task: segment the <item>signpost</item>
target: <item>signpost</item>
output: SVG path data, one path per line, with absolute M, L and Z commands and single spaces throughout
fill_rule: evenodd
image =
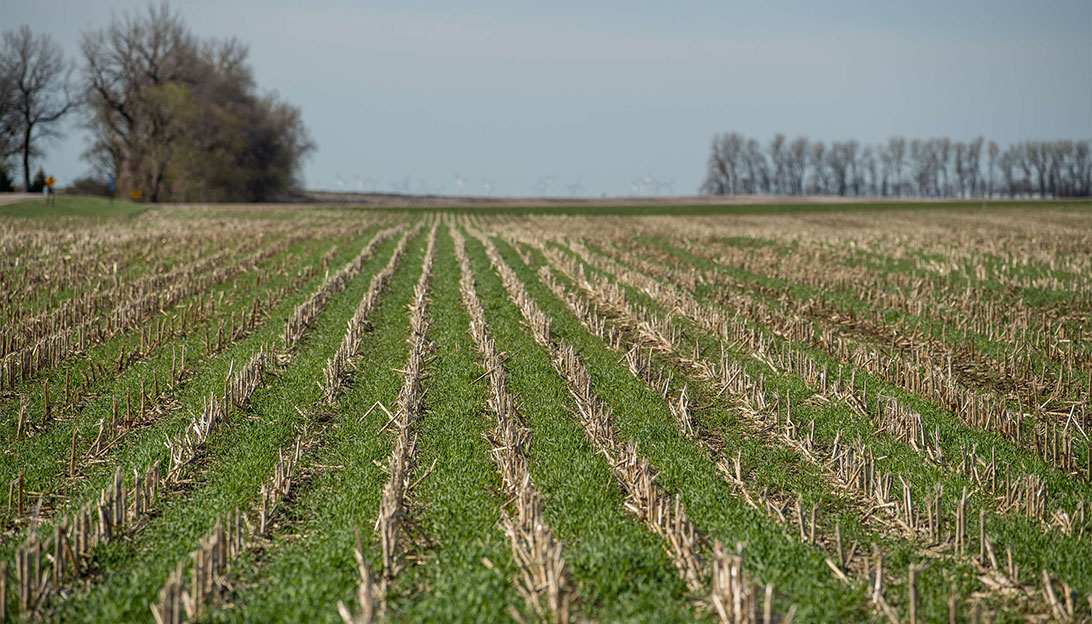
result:
M 130 192 L 130 196 L 132 200 L 138 200 L 142 198 L 142 191 L 138 189 L 135 189 Z
M 43 190 L 45 192 L 47 200 L 47 204 L 55 204 L 54 191 L 54 184 L 57 182 L 53 176 L 48 176 L 45 181 L 45 186 Z

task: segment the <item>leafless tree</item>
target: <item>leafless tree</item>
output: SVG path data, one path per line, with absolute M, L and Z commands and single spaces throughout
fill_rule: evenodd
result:
M 15 116 L 15 85 L 14 76 L 10 74 L 6 67 L 0 64 L 0 167 L 5 166 L 7 157 L 15 153 L 17 149 Z
M 789 167 L 792 178 L 792 194 L 801 196 L 804 192 L 804 187 L 807 169 L 807 156 L 809 152 L 809 145 L 808 140 L 804 137 L 795 138 L 789 148 Z
M 170 155 L 160 147 L 175 131 L 170 126 L 170 106 L 159 87 L 169 83 L 192 84 L 198 64 L 196 43 L 185 27 L 183 20 L 164 3 L 158 6 L 151 5 L 145 14 L 125 15 L 116 19 L 106 28 L 85 33 L 80 46 L 85 60 L 84 83 L 87 99 L 93 112 L 89 125 L 94 134 L 94 142 L 89 154 L 95 161 L 108 167 L 123 186 L 148 189 L 153 202 L 160 199 L 162 181 Z
M 62 48 L 47 34 L 34 35 L 29 27 L 25 25 L 16 30 L 5 32 L 0 50 L 0 74 L 7 76 L 11 111 L 8 124 L 22 162 L 24 188 L 30 188 L 30 159 L 39 155 L 41 142 L 57 135 L 56 124 L 74 109 L 76 102 L 70 92 L 72 66 L 65 61 Z
M 967 144 L 965 156 L 965 165 L 968 173 L 970 194 L 972 196 L 979 196 L 983 193 L 980 187 L 980 178 L 981 156 L 983 143 L 983 139 L 980 135 Z
M 987 185 L 988 185 L 986 197 L 992 198 L 995 191 L 995 179 L 994 175 L 998 162 L 1000 151 L 999 145 L 995 141 L 991 140 L 988 145 L 987 151 L 988 155 L 987 176 L 988 180 Z
M 888 142 L 888 148 L 890 153 L 893 171 L 895 195 L 901 197 L 903 193 L 903 166 L 905 161 L 906 151 L 906 140 L 901 137 L 891 137 Z
M 1044 198 L 1087 197 L 1092 193 L 1092 142 L 1083 140 L 1027 141 L 1010 144 L 1004 150 L 995 142 L 977 137 L 968 142 L 954 142 L 945 137 L 907 140 L 896 136 L 880 146 L 862 146 L 853 140 L 828 144 L 800 137 L 787 144 L 783 135 L 776 135 L 764 150 L 755 139 L 748 139 L 736 132 L 715 136 L 703 192 L 719 194 L 751 193 L 804 194 L 961 198 L 1007 196 L 1020 196 Z M 985 164 L 982 155 L 984 144 L 986 148 Z
M 737 194 L 741 192 L 742 186 L 739 181 L 743 157 L 744 141 L 742 135 L 735 133 L 714 136 L 711 153 L 708 163 L 706 180 L 703 186 L 703 191 L 712 194 Z
M 789 182 L 789 177 L 786 139 L 784 135 L 779 133 L 771 141 L 768 149 L 772 166 L 772 181 L 771 188 L 773 193 L 782 195 L 790 193 L 791 184 Z

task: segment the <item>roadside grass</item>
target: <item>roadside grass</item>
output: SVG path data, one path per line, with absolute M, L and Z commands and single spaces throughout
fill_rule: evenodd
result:
M 58 195 L 53 198 L 53 203 L 49 204 L 44 197 L 27 199 L 0 205 L 0 217 L 54 218 L 59 217 L 108 218 L 132 218 L 152 208 L 150 205 L 131 202 L 126 200 L 113 200 L 106 198 L 87 196 L 72 196 Z

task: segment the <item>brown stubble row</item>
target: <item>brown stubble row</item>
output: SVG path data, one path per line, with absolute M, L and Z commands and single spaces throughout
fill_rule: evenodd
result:
M 798 315 L 789 315 L 753 298 L 748 305 L 739 305 L 730 319 L 715 308 L 700 304 L 694 298 L 692 285 L 694 278 L 682 270 L 644 261 L 626 252 L 618 251 L 619 256 L 628 263 L 650 271 L 662 295 L 691 310 L 690 316 L 709 319 L 710 329 L 730 342 L 741 339 L 755 341 L 755 332 L 747 326 L 747 321 L 763 326 L 782 338 L 820 349 L 842 363 L 865 371 L 909 392 L 929 399 L 961 419 L 966 425 L 999 434 L 1019 446 L 1033 447 L 1038 456 L 1061 471 L 1092 479 L 1092 452 L 1080 458 L 1075 449 L 1076 435 L 1068 414 L 1064 417 L 1021 404 L 1014 408 L 995 395 L 968 387 L 959 381 L 948 366 L 933 366 L 927 354 L 915 351 L 912 358 L 898 351 L 881 352 L 842 333 Z M 594 255 L 577 242 L 572 246 L 587 259 L 596 259 Z M 1031 427 L 1025 427 L 1025 420 L 1030 420 Z
M 291 239 L 284 239 L 274 244 L 253 252 L 239 260 L 230 263 L 233 253 L 223 252 L 200 263 L 183 267 L 148 282 L 145 287 L 130 293 L 106 310 L 101 311 L 90 309 L 83 311 L 73 327 L 64 327 L 52 332 L 40 334 L 19 334 L 22 344 L 11 343 L 12 350 L 5 354 L 0 370 L 0 384 L 10 388 L 43 370 L 51 368 L 63 362 L 72 354 L 126 330 L 137 326 L 154 315 L 167 310 L 183 299 L 211 288 L 285 250 L 291 243 Z M 257 247 L 257 242 L 247 244 L 250 248 Z
M 853 263 L 861 260 L 846 256 L 854 246 L 818 246 L 799 242 L 792 253 L 780 253 L 769 247 L 745 249 L 713 241 L 675 239 L 675 244 L 700 257 L 789 284 L 801 284 L 823 291 L 849 292 L 874 308 L 895 310 L 907 315 L 929 319 L 964 333 L 974 333 L 996 341 L 1031 346 L 1038 354 L 1062 362 L 1092 363 L 1092 350 L 1073 350 L 1071 342 L 1089 338 L 1080 331 L 1080 325 L 1088 320 L 1088 310 L 1047 308 L 1027 303 L 1018 293 L 1027 288 L 1055 289 L 1070 286 L 1087 291 L 1087 284 L 1028 283 L 1011 282 L 1004 285 L 1011 290 L 991 291 L 972 284 L 960 284 L 947 277 L 955 272 L 976 269 L 959 265 L 935 273 L 927 267 L 918 267 L 928 275 L 913 275 L 898 271 L 883 272 Z M 870 251 L 892 258 L 895 247 L 885 245 Z M 1077 276 L 1091 268 L 1066 267 Z M 981 263 L 983 257 L 977 253 L 969 263 Z M 659 255 L 660 251 L 644 246 L 642 251 Z M 759 285 L 749 281 L 741 286 L 752 288 Z
M 851 369 L 849 379 L 843 379 L 844 372 L 840 370 L 836 383 L 826 366 L 822 366 L 806 353 L 794 347 L 791 340 L 776 341 L 747 327 L 734 318 L 727 319 L 715 309 L 700 305 L 685 292 L 660 283 L 639 272 L 589 253 L 577 242 L 571 247 L 594 266 L 612 273 L 632 286 L 638 287 L 669 308 L 676 310 L 709 333 L 728 343 L 743 346 L 755 357 L 776 371 L 780 370 L 799 376 L 813 386 L 836 389 L 834 398 L 842 400 L 862 416 L 868 416 L 868 386 L 856 380 L 856 368 Z M 892 398 L 874 393 L 878 404 L 873 421 L 877 428 L 905 441 L 927 461 L 944 470 L 956 470 L 996 497 L 991 503 L 997 505 L 999 513 L 1019 508 L 1044 526 L 1072 534 L 1075 527 L 1074 519 L 1086 516 L 1086 504 L 1071 510 L 1054 509 L 1052 514 L 1047 513 L 1049 495 L 1038 479 L 1028 478 L 1013 481 L 1010 476 L 1001 484 L 996 460 L 982 461 L 975 448 L 961 447 L 962 463 L 945 462 L 938 435 L 934 433 L 931 440 L 922 426 L 919 414 Z M 617 285 L 600 278 L 595 279 L 594 291 L 610 294 L 615 305 L 627 308 L 625 293 Z M 644 318 L 656 315 L 641 308 L 637 317 Z M 555 256 L 561 263 L 568 260 Z
M 134 525 L 151 509 L 163 486 L 179 480 L 182 466 L 194 459 L 213 429 L 225 416 L 229 405 L 245 402 L 261 382 L 261 369 L 269 357 L 263 347 L 245 367 L 226 379 L 224 395 L 207 399 L 202 413 L 191 422 L 182 436 L 169 443 L 169 465 L 165 473 L 161 470 L 161 462 L 157 460 L 143 474 L 135 471 L 133 486 L 127 486 L 123 480 L 120 466 L 116 469 L 114 481 L 101 492 L 96 503 L 89 503 L 74 513 L 54 523 L 54 535 L 41 534 L 37 528 L 38 513 L 34 511 L 27 538 L 16 552 L 16 580 L 19 585 L 20 611 L 33 613 L 55 592 L 62 586 L 66 577 L 80 577 L 88 559 L 93 556 L 91 546 L 110 541 L 122 528 Z M 54 574 L 41 574 L 42 561 L 51 559 L 54 564 Z
M 668 493 L 657 483 L 653 470 L 648 461 L 640 457 L 635 445 L 623 443 L 617 439 L 611 410 L 593 390 L 590 376 L 573 347 L 552 335 L 550 321 L 527 292 L 519 278 L 500 256 L 494 244 L 485 234 L 471 229 L 472 234 L 485 246 L 487 256 L 500 277 L 510 299 L 522 313 L 536 341 L 548 351 L 554 368 L 566 383 L 577 407 L 576 415 L 593 447 L 605 457 L 616 482 L 622 489 L 626 497 L 625 508 L 648 526 L 650 530 L 664 538 L 669 555 L 689 590 L 696 595 L 706 594 L 709 603 L 724 620 L 738 623 L 765 622 L 765 615 L 773 613 L 772 591 L 764 591 L 742 571 L 741 553 L 731 553 L 718 542 L 713 544 L 690 522 L 680 499 Z M 717 569 L 716 584 L 706 587 L 709 568 Z M 709 550 L 723 559 L 710 564 L 706 561 Z
M 405 568 L 411 551 L 413 534 L 418 530 L 410 511 L 409 504 L 417 458 L 417 437 L 416 426 L 424 411 L 423 382 L 430 357 L 435 347 L 429 339 L 428 304 L 439 224 L 434 224 L 430 230 L 422 269 L 414 290 L 409 319 L 410 334 L 407 339 L 409 350 L 405 366 L 400 371 L 403 382 L 396 400 L 395 410 L 386 426 L 394 428 L 394 445 L 386 466 L 389 476 L 380 501 L 375 529 L 379 537 L 383 570 L 380 576 L 375 575 L 370 564 L 364 560 L 360 539 L 354 553 L 361 577 L 356 615 L 343 603 L 339 602 L 338 609 L 343 619 L 350 623 L 368 623 L 384 614 L 389 586 Z
M 258 299 L 236 319 L 233 312 L 227 325 L 221 319 L 215 338 L 210 339 L 206 330 L 206 349 L 202 358 L 188 361 L 185 345 L 178 349 L 172 348 L 171 372 L 161 384 L 158 372 L 154 370 L 151 380 L 141 377 L 139 390 L 134 394 L 131 390 L 111 397 L 111 416 L 99 420 L 97 432 L 85 449 L 78 448 L 77 439 L 81 437 L 77 426 L 73 431 L 72 454 L 66 470 L 69 479 L 77 479 L 86 463 L 101 460 L 124 436 L 158 421 L 181 409 L 176 396 L 188 383 L 201 365 L 256 330 L 285 296 L 313 277 L 314 269 L 309 265 L 298 271 L 292 281 Z M 42 433 L 71 411 L 80 409 L 80 389 L 65 388 L 64 402 L 52 408 L 47 381 L 43 390 L 45 413 L 41 423 L 26 418 L 25 405 L 20 407 L 15 440 Z M 211 297 L 208 304 L 199 306 L 194 314 L 186 316 L 193 321 L 210 317 L 215 305 Z M 18 478 L 9 484 L 9 513 L 12 507 L 12 493 Z M 148 353 L 159 347 L 162 337 L 145 348 Z M 51 500 L 38 509 L 43 513 L 49 513 Z M 12 522 L 24 516 L 24 509 L 19 508 Z M 96 379 L 85 379 L 84 389 Z
M 190 265 L 204 262 L 209 255 L 229 251 L 241 255 L 256 242 L 292 238 L 298 241 L 310 235 L 319 238 L 358 235 L 376 222 L 372 218 L 336 223 L 325 217 L 310 215 L 291 221 L 209 218 L 190 209 L 171 209 L 169 216 L 140 219 L 125 223 L 116 222 L 80 221 L 63 228 L 35 220 L 17 223 L 10 219 L 0 226 L 0 249 L 11 248 L 0 260 L 0 286 L 4 303 L 4 325 L 36 336 L 48 328 L 58 329 L 87 315 L 79 311 L 91 305 L 101 314 L 109 311 L 111 302 L 147 288 L 148 280 L 163 281 L 163 276 Z M 17 304 L 29 296 L 39 297 L 48 293 L 48 302 L 33 301 L 34 312 Z M 56 292 L 66 289 L 71 293 Z
M 88 366 L 81 371 L 82 379 L 74 379 L 66 368 L 62 401 L 59 388 L 52 390 L 48 379 L 42 381 L 42 405 L 39 417 L 27 416 L 25 397 L 21 397 L 15 439 L 46 431 L 67 415 L 78 411 L 88 401 L 95 398 L 92 390 L 95 384 L 121 374 L 130 367 L 153 354 L 172 338 L 183 336 L 204 325 L 205 358 L 211 357 L 256 328 L 267 313 L 284 297 L 313 276 L 314 267 L 308 265 L 297 272 L 291 282 L 277 289 L 266 293 L 265 298 L 255 297 L 253 303 L 237 314 L 233 311 L 226 317 L 221 313 L 215 325 L 215 332 L 210 335 L 208 323 L 216 317 L 217 306 L 223 303 L 225 291 L 217 298 L 212 293 L 196 295 L 197 300 L 172 313 L 162 312 L 151 327 L 141 327 L 140 345 L 134 345 L 132 351 L 122 346 L 113 365 L 108 366 L 87 357 Z M 259 274 L 258 282 L 275 274 L 290 275 L 290 268 L 286 261 L 280 268 L 271 268 L 264 275 Z M 184 364 L 186 355 L 184 344 L 180 351 L 172 353 L 172 359 L 180 359 Z M 180 372 L 173 376 L 177 382 L 181 378 Z M 160 387 L 153 378 L 151 385 Z M 230 297 L 235 293 L 225 293 Z
M 324 307 L 329 297 L 343 290 L 349 282 L 359 273 L 363 266 L 374 254 L 383 241 L 397 234 L 400 228 L 396 227 L 379 231 L 359 254 L 332 276 L 328 276 L 321 286 L 305 301 L 299 304 L 287 321 L 283 335 L 285 350 L 292 350 L 305 333 L 310 324 Z
M 476 344 L 490 383 L 489 409 L 496 418 L 495 427 L 488 437 L 497 469 L 501 476 L 505 494 L 511 502 L 501 517 L 505 532 L 509 538 L 513 557 L 520 571 L 517 587 L 531 611 L 540 619 L 561 623 L 570 621 L 570 607 L 576 593 L 567 570 L 561 542 L 557 539 L 543 515 L 543 498 L 534 485 L 527 459 L 527 452 L 533 435 L 508 388 L 504 362 L 489 331 L 483 306 L 477 295 L 473 272 L 466 252 L 464 236 L 452 225 L 450 230 L 461 272 L 460 285 L 463 305 L 470 317 L 470 333 Z
M 250 514 L 237 510 L 218 518 L 211 531 L 200 539 L 198 547 L 180 561 L 159 593 L 159 600 L 150 607 L 157 624 L 181 624 L 198 616 L 219 587 L 230 565 L 256 538 L 267 534 L 271 518 L 291 490 L 297 470 L 305 450 L 305 446 L 313 443 L 306 427 L 285 452 L 281 450 L 272 474 L 261 489 L 260 502 Z M 187 588 L 186 574 L 187 562 L 191 571 Z
M 961 556 L 966 550 L 969 534 L 966 506 L 969 495 L 965 490 L 955 505 L 951 527 L 946 527 L 940 512 L 943 494 L 939 487 L 915 505 L 913 492 L 904 480 L 899 494 L 893 476 L 880 470 L 870 446 L 861 439 L 849 445 L 837 437 L 832 445 L 819 445 L 808 430 L 792 420 L 792 403 L 767 400 L 764 379 L 755 380 L 739 365 L 722 356 L 719 364 L 703 359 L 697 347 L 689 357 L 685 346 L 676 342 L 679 335 L 669 321 L 657 318 L 651 311 L 627 303 L 624 291 L 613 282 L 586 276 L 581 265 L 544 247 L 543 252 L 604 306 L 643 329 L 643 335 L 652 338 L 659 350 L 675 353 L 676 360 L 695 369 L 706 382 L 743 399 L 741 413 L 753 419 L 755 428 L 766 433 L 781 431 L 780 440 L 820 466 L 836 486 L 855 501 L 874 531 L 901 534 L 935 546 L 925 553 L 937 557 L 948 551 Z M 835 379 L 798 351 L 763 342 L 753 354 L 775 369 L 799 375 L 827 401 L 843 400 L 866 416 L 867 394 L 861 395 L 855 381 Z M 1041 485 L 1034 478 L 998 485 L 996 466 L 979 474 L 973 452 L 964 449 L 963 472 L 978 477 L 979 485 L 1003 492 L 998 501 L 999 513 L 1018 511 L 1038 518 L 1047 527 L 1073 534 L 1074 526 L 1084 526 L 1065 513 L 1057 512 L 1047 525 Z M 992 542 L 979 524 L 979 556 L 972 562 L 979 568 L 986 588 L 978 598 L 1000 594 L 1019 598 L 1033 604 L 1043 602 L 1032 586 L 1019 584 L 1010 557 L 1006 566 L 999 565 Z M 892 426 L 891 419 L 906 416 L 908 410 L 889 397 L 879 397 L 884 408 L 875 419 L 880 428 Z M 672 299 L 668 305 L 718 336 L 722 325 L 709 315 L 695 314 Z M 610 264 L 616 275 L 635 280 L 631 284 L 647 293 L 660 292 L 652 281 L 627 268 Z M 723 459 L 720 465 L 723 473 L 732 475 L 747 497 L 738 466 Z M 758 496 L 768 511 L 784 520 L 784 503 L 772 503 L 764 492 Z M 940 445 L 919 447 L 911 444 L 925 459 L 937 462 Z M 883 588 L 882 563 L 878 564 L 878 573 L 867 580 L 871 586 Z M 1044 572 L 1043 597 L 1053 595 L 1052 576 Z M 797 505 L 796 516 L 802 540 L 807 536 L 804 517 Z M 1056 601 L 1047 600 L 1035 608 L 1047 613 L 1058 607 Z M 883 613 L 891 613 L 882 601 L 882 591 L 875 590 L 872 595 Z M 841 539 L 835 539 L 839 561 L 843 562 Z M 906 421 L 901 421 L 898 430 L 908 434 Z M 1084 516 L 1084 506 L 1074 512 Z M 608 264 L 600 263 L 601 270 L 608 270 Z M 673 406 L 673 413 L 679 414 L 679 406 Z M 947 463 L 938 466 L 950 470 Z
M 224 382 L 223 395 L 206 398 L 202 409 L 179 435 L 167 441 L 168 462 L 165 466 L 158 460 L 142 474 L 138 472 L 132 487 L 126 487 L 119 477 L 99 494 L 99 504 L 89 504 L 68 518 L 62 518 L 53 524 L 64 532 L 60 541 L 35 531 L 37 513 L 28 537 L 17 553 L 17 560 L 27 554 L 39 561 L 46 558 L 62 561 L 61 569 L 68 576 L 77 578 L 84 572 L 85 562 L 92 554 L 90 550 L 83 552 L 65 547 L 68 543 L 109 541 L 116 533 L 119 522 L 133 524 L 150 510 L 163 486 L 180 483 L 184 476 L 184 469 L 201 457 L 208 440 L 228 417 L 231 407 L 243 408 L 263 381 L 265 368 L 276 363 L 284 364 L 291 359 L 293 352 L 278 354 L 274 348 L 262 345 L 241 370 L 234 371 L 234 361 Z M 27 612 L 33 613 L 64 583 L 62 578 L 28 574 L 17 579 L 18 584 L 29 586 L 23 592 L 35 599 L 25 605 Z M 346 284 L 340 271 L 324 280 L 317 290 L 328 294 L 344 289 Z M 311 320 L 321 311 L 321 307 L 311 306 L 303 313 Z M 156 486 L 145 494 L 127 497 L 127 493 L 149 490 L 149 483 Z M 369 243 L 361 252 L 371 254 L 375 251 Z M 345 266 L 354 266 L 360 255 Z
M 837 559 L 837 565 L 828 557 L 827 562 L 837 577 L 849 583 L 845 572 L 852 568 L 867 575 L 870 570 L 867 556 L 856 558 L 856 543 L 846 555 L 838 526 L 833 535 L 816 532 L 816 508 L 812 509 L 808 520 L 799 498 L 795 500 L 767 489 L 755 493 L 748 490 L 738 456 L 733 459 L 721 455 L 715 440 L 699 434 L 685 386 L 674 401 L 668 398 L 674 372 L 661 368 L 651 357 L 652 348 L 673 355 L 679 363 L 689 362 L 698 373 L 696 378 L 721 387 L 721 395 L 730 390 L 746 420 L 754 425 L 752 433 L 761 436 L 768 445 L 783 444 L 798 451 L 802 457 L 818 465 L 833 483 L 838 481 L 838 475 L 831 473 L 816 452 L 811 437 L 801 438 L 800 429 L 791 419 L 791 406 L 787 411 L 783 437 L 779 438 L 775 433 L 781 422 L 775 423 L 778 407 L 766 401 L 765 381 L 755 382 L 742 368 L 736 368 L 728 375 L 718 374 L 715 366 L 702 359 L 699 353 L 686 355 L 675 339 L 677 333 L 668 321 L 653 322 L 639 321 L 622 306 L 611 305 L 609 297 L 604 300 L 604 308 L 613 308 L 620 330 L 580 297 L 566 290 L 552 275 L 548 267 L 540 267 L 540 278 L 585 326 L 614 350 L 622 354 L 631 373 L 643 381 L 666 402 L 682 433 L 701 447 L 716 464 L 724 479 L 732 484 L 746 504 L 765 513 L 786 527 L 788 534 L 798 533 L 801 541 L 818 544 Z M 543 246 L 539 248 L 554 264 L 565 263 L 568 277 L 579 283 L 592 298 L 605 286 L 617 294 L 617 285 L 603 282 L 592 288 L 580 267 Z M 859 510 L 860 517 L 869 518 L 890 499 L 886 495 L 875 505 L 860 489 L 851 493 L 844 478 L 839 484 L 844 491 L 843 502 Z M 872 601 L 880 613 L 894 615 L 880 591 L 873 591 Z M 636 334 L 649 350 L 647 358 L 640 355 L 642 344 L 631 342 L 623 336 L 628 333 Z M 890 522 L 872 522 L 872 528 L 888 532 L 897 526 Z M 825 388 L 826 396 L 837 395 L 837 388 Z M 861 583 L 872 584 L 866 577 Z
M 268 536 L 273 516 L 292 488 L 301 459 L 315 447 L 330 421 L 316 418 L 320 409 L 317 405 L 308 410 L 303 430 L 287 448 L 279 450 L 279 459 L 266 483 L 262 486 L 259 500 L 249 512 L 234 511 L 219 519 L 207 535 L 200 540 L 198 548 L 182 559 L 159 593 L 159 601 L 150 607 L 158 624 L 179 624 L 196 618 L 210 602 L 210 597 L 217 597 L 233 561 L 259 539 Z M 367 320 L 403 257 L 409 242 L 423 227 L 419 224 L 402 235 L 385 268 L 372 278 L 369 287 L 349 322 L 340 346 L 324 367 L 324 377 L 329 381 L 329 372 L 340 362 L 339 378 L 356 355 L 363 333 L 368 329 Z M 346 268 L 355 268 L 353 275 L 346 280 L 344 270 L 328 278 L 329 293 L 343 289 L 363 265 L 355 260 Z M 374 255 L 377 245 L 396 233 L 398 229 L 379 233 L 365 249 L 368 258 Z M 329 402 L 334 402 L 343 387 L 340 382 L 335 389 L 327 387 L 324 398 Z M 187 568 L 191 571 L 188 588 L 185 578 Z
M 340 390 L 352 358 L 356 355 L 360 342 L 368 328 L 367 319 L 379 301 L 379 297 L 389 282 L 406 251 L 410 240 L 419 232 L 424 225 L 420 223 L 402 236 L 386 266 L 370 282 L 368 290 L 350 320 L 344 338 L 324 369 L 323 389 L 328 401 L 332 402 Z
M 776 276 L 787 284 L 805 284 L 819 289 L 819 294 L 804 298 L 794 294 L 790 288 L 765 285 L 757 281 L 733 278 L 722 271 L 692 268 L 687 271 L 692 281 L 685 286 L 691 289 L 699 283 L 725 287 L 715 291 L 718 302 L 728 307 L 756 307 L 755 299 L 778 301 L 778 310 L 820 322 L 864 340 L 869 340 L 953 371 L 962 383 L 997 392 L 1063 415 L 1070 409 L 1083 406 L 1092 394 L 1092 350 L 1082 350 L 1080 325 L 1063 324 L 1056 319 L 1031 314 L 1027 307 L 1018 315 L 1011 314 L 1011 301 L 979 301 L 981 289 L 962 290 L 960 299 L 970 301 L 968 315 L 952 315 L 951 311 L 962 307 L 952 299 L 931 300 L 922 294 L 920 278 L 897 294 L 885 289 L 891 275 L 857 268 L 852 281 L 838 288 L 869 304 L 869 313 L 860 314 L 840 299 L 832 284 L 814 277 L 815 266 L 792 263 L 792 269 Z M 1002 355 L 984 352 L 966 334 L 970 331 L 1014 346 Z M 939 339 L 904 314 L 889 320 L 884 310 L 895 310 L 942 324 Z M 666 252 L 642 247 L 641 255 L 657 259 L 662 265 L 674 262 Z M 947 336 L 950 327 L 964 335 L 961 341 Z M 709 250 L 690 248 L 695 255 L 709 257 Z M 719 256 L 716 263 L 739 267 Z M 765 267 L 749 267 L 748 271 L 759 272 Z M 1048 358 L 1058 370 L 1046 366 Z M 966 320 L 973 319 L 973 328 Z
M 789 247 L 807 262 L 850 264 L 864 257 L 876 257 L 909 265 L 914 272 L 942 278 L 961 273 L 974 280 L 997 279 L 1004 288 L 1013 292 L 1028 288 L 1071 289 L 1083 297 L 1092 293 L 1092 222 L 1086 210 L 1056 210 L 1040 207 L 1028 211 L 1025 206 L 1011 211 L 888 211 L 872 213 L 813 215 L 759 215 L 730 219 L 698 217 L 685 221 L 668 217 L 654 217 L 642 222 L 618 220 L 622 230 L 639 230 L 646 233 L 671 232 L 681 239 L 717 245 L 729 237 L 745 237 Z M 937 280 L 941 287 L 959 289 L 962 284 Z M 1066 273 L 1065 281 L 1044 272 Z
M 38 241 L 35 246 L 11 251 L 10 259 L 0 271 L 0 286 L 4 292 L 5 314 L 5 337 L 8 330 L 36 334 L 51 333 L 70 326 L 90 308 L 102 313 L 120 297 L 142 288 L 142 284 L 167 272 L 166 261 L 182 266 L 202 262 L 210 247 L 218 252 L 240 248 L 244 240 L 230 229 L 195 228 L 186 232 L 173 227 L 160 229 L 90 229 L 83 241 L 66 240 L 58 231 L 45 236 L 31 236 Z M 144 260 L 149 271 L 139 274 L 133 266 Z M 68 297 L 58 291 L 73 290 Z M 46 292 L 49 300 L 40 301 Z
M 1031 364 L 1033 360 L 1053 357 L 1072 394 L 1089 390 L 1080 386 L 1076 365 L 1089 372 L 1092 356 L 1087 328 L 1092 308 L 1088 236 L 1081 242 L 1076 230 L 1051 231 L 1052 239 L 1041 238 L 1038 222 L 1014 228 L 1009 224 L 990 240 L 967 234 L 970 230 L 955 232 L 928 227 L 921 220 L 908 222 L 905 230 L 895 234 L 892 223 L 873 224 L 874 232 L 861 225 L 877 219 L 852 218 L 843 229 L 832 231 L 831 220 L 765 218 L 748 220 L 680 219 L 663 218 L 615 220 L 613 233 L 595 240 L 633 250 L 671 264 L 679 260 L 656 246 L 636 241 L 641 235 L 661 236 L 668 231 L 673 245 L 723 266 L 735 267 L 790 284 L 805 284 L 824 292 L 841 290 L 870 303 L 941 323 L 945 331 L 971 331 L 1021 347 L 1003 357 L 1005 369 L 1025 369 L 1046 378 L 1052 388 L 1057 384 L 1051 373 Z M 1018 295 L 1024 288 L 1060 288 L 1056 283 L 1025 283 L 1017 271 L 1000 292 L 946 277 L 972 265 L 972 272 L 984 273 L 983 258 L 992 253 L 1008 257 L 1022 270 L 1029 258 L 1069 273 L 1077 293 L 1069 297 L 1067 306 L 1031 304 Z M 917 267 L 925 276 L 879 271 L 858 265 L 871 254 L 924 262 L 905 250 L 932 250 L 930 256 L 959 256 L 959 260 L 948 260 L 934 273 L 932 258 L 928 267 Z M 590 229 L 582 219 L 560 220 L 538 219 L 540 229 L 578 237 Z M 770 244 L 738 246 L 722 242 L 725 238 L 739 235 L 770 238 Z M 792 298 L 791 293 L 763 285 L 757 279 L 739 283 L 740 288 L 770 290 L 771 298 Z M 958 355 L 973 362 L 989 362 L 990 355 L 954 344 Z M 1018 236 L 1002 245 L 996 243 L 1016 230 Z M 921 334 L 916 323 L 899 321 Z M 1057 251 L 1043 255 L 1042 250 L 1060 245 Z M 719 271 L 714 279 L 727 279 Z M 955 342 L 946 336 L 938 342 Z

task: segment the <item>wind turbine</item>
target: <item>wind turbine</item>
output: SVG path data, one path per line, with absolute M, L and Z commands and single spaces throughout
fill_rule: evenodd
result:
M 566 187 L 571 197 L 575 197 L 584 190 L 582 183 L 582 177 L 583 176 L 579 177 L 575 183 L 570 184 Z
M 458 194 L 462 194 L 463 189 L 465 184 L 468 180 L 456 173 L 454 175 Z
M 491 195 L 495 182 L 494 180 L 482 178 L 482 184 L 483 190 L 485 195 Z
M 336 181 L 336 185 L 339 190 L 343 189 L 345 185 L 344 180 L 339 172 L 335 174 Z
M 536 190 L 544 196 L 548 196 L 552 194 L 553 188 L 557 175 L 545 175 L 540 177 L 536 186 Z
M 398 193 L 409 194 L 411 182 L 409 174 L 402 180 L 393 180 L 389 183 L 393 193 Z

